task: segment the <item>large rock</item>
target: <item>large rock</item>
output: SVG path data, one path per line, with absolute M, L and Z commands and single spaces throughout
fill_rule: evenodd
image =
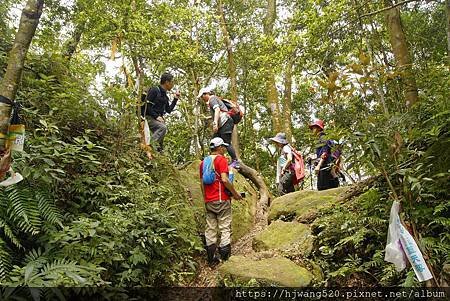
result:
M 317 191 L 307 190 L 291 193 L 275 199 L 270 206 L 268 218 L 270 222 L 283 216 L 287 218 L 293 219 L 294 217 L 301 218 L 301 216 L 328 205 L 332 204 L 342 192 L 346 191 L 346 186 L 322 191 Z
M 302 253 L 306 254 L 311 252 L 313 246 L 313 242 L 310 236 L 311 232 L 308 226 L 300 223 L 292 222 L 275 221 L 268 226 L 265 230 L 256 235 L 253 241 L 253 250 L 258 251 L 276 249 L 284 250 L 296 244 L 296 248 L 302 250 Z
M 244 285 L 254 278 L 260 285 L 269 286 L 298 287 L 306 287 L 310 285 L 314 277 L 313 274 L 303 267 L 297 265 L 288 259 L 281 257 L 275 257 L 256 261 L 242 256 L 233 256 L 218 269 L 221 277 L 238 285 Z
M 235 177 L 234 184 L 238 192 L 246 192 L 246 198 L 239 201 L 232 201 L 232 240 L 236 241 L 248 232 L 252 228 L 256 211 L 256 205 L 258 198 L 258 193 L 244 177 L 236 172 Z M 200 161 L 195 161 L 189 165 L 184 169 L 180 171 L 181 176 L 180 180 L 181 184 L 187 189 L 192 198 L 193 204 L 193 208 L 198 218 L 199 230 L 200 232 L 204 231 L 206 222 L 205 217 L 205 211 L 204 202 L 200 186 L 199 169 Z

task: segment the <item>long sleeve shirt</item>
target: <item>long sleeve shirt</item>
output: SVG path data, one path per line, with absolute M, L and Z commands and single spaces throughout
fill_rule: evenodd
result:
M 143 117 L 148 115 L 155 119 L 160 116 L 163 117 L 163 115 L 167 113 L 171 113 L 175 107 L 178 100 L 176 97 L 170 104 L 169 102 L 169 98 L 165 89 L 160 86 L 155 86 L 150 89 L 147 94 L 146 101 L 141 108 L 141 114 Z

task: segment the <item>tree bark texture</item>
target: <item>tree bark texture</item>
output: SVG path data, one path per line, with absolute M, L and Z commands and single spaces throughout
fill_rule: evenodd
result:
M 257 206 L 255 221 L 256 224 L 262 223 L 267 225 L 267 211 L 269 204 L 270 196 L 269 191 L 262 177 L 258 173 L 257 171 L 253 169 L 242 163 L 240 165 L 239 173 L 243 175 L 246 178 L 253 182 L 259 191 L 259 200 Z
M 14 100 L 23 69 L 25 59 L 29 46 L 34 35 L 42 12 L 44 1 L 42 0 L 29 0 L 22 12 L 19 27 L 14 40 L 13 47 L 9 53 L 7 69 L 0 87 L 0 94 L 12 100 Z
M 23 69 L 26 55 L 40 19 L 42 12 L 44 1 L 42 0 L 28 0 L 25 7 L 22 12 L 18 30 L 15 36 L 15 39 L 12 48 L 9 53 L 6 71 L 0 85 L 0 95 L 14 102 Z M 10 115 L 12 107 L 0 103 L 3 107 L 0 111 L 0 134 L 4 137 L 7 133 Z M 4 151 L 4 147 L 0 145 L 0 151 Z
M 278 95 L 276 87 L 275 75 L 273 69 L 273 67 L 268 64 L 265 71 L 266 77 L 266 89 L 268 106 L 271 112 L 273 127 L 274 131 L 278 132 L 282 131 L 280 107 L 278 99 Z M 276 0 L 267 0 L 267 11 L 266 16 L 264 20 L 264 33 L 267 37 L 271 38 L 273 35 L 273 29 L 276 18 Z
M 293 81 L 292 72 L 294 60 L 293 61 L 294 56 L 288 60 L 285 72 L 285 88 L 283 108 L 284 122 L 284 130 L 287 136 L 289 141 L 292 142 L 292 121 L 291 117 L 292 111 L 292 85 Z
M 218 15 L 220 22 L 220 26 L 223 37 L 224 44 L 227 52 L 228 74 L 230 79 L 231 97 L 232 100 L 237 101 L 238 96 L 237 93 L 237 76 L 236 65 L 233 52 L 231 39 L 229 33 L 225 17 L 224 9 L 222 0 L 218 0 L 217 6 L 218 10 Z M 238 134 L 237 126 L 235 124 L 232 136 L 232 143 L 236 153 L 238 160 L 240 157 L 240 150 Z
M 190 71 L 192 80 L 193 94 L 191 99 L 193 100 L 192 107 L 194 119 L 194 125 L 192 130 L 194 150 L 196 157 L 203 157 L 204 153 L 203 144 L 203 135 L 200 135 L 200 127 L 205 132 L 205 126 L 199 126 L 200 123 L 204 124 L 205 122 L 202 120 L 200 120 L 200 116 L 204 110 L 204 106 L 199 99 L 196 98 L 200 89 L 200 84 L 195 71 L 193 67 Z
M 81 39 L 81 37 L 84 31 L 84 24 L 77 24 L 73 33 L 69 40 L 66 42 L 65 47 L 64 56 L 67 60 L 71 60 L 72 57 L 75 52 L 78 45 Z
M 387 27 L 389 33 L 390 41 L 393 51 L 397 67 L 401 74 L 402 81 L 404 84 L 406 106 L 412 106 L 418 99 L 418 92 L 415 79 L 412 68 L 412 61 L 409 55 L 407 43 L 400 17 L 400 11 L 398 7 L 387 9 L 385 12 Z M 385 6 L 389 7 L 393 5 L 392 0 L 384 0 Z
M 447 38 L 448 56 L 448 64 L 450 67 L 450 0 L 447 0 L 446 3 L 447 27 Z

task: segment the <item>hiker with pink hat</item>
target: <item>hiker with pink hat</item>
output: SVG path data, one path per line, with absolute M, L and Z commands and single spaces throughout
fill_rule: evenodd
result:
M 338 166 L 337 160 L 339 156 L 334 154 L 337 152 L 333 152 L 333 148 L 335 144 L 333 140 L 327 140 L 325 136 L 324 127 L 324 121 L 319 119 L 314 121 L 309 127 L 318 138 L 318 142 L 316 150 L 315 168 L 314 170 L 317 175 L 317 190 L 324 190 L 338 187 L 339 183 L 338 172 L 335 171 Z

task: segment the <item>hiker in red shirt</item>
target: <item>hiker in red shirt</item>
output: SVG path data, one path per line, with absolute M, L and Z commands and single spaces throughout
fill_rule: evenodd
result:
M 232 219 L 231 210 L 231 197 L 238 200 L 243 198 L 235 189 L 229 178 L 229 168 L 227 160 L 223 155 L 227 150 L 228 144 L 224 142 L 222 138 L 216 137 L 211 140 L 210 145 L 211 154 L 204 159 L 200 165 L 200 171 L 201 187 L 206 209 L 206 228 L 205 233 L 208 262 L 210 266 L 216 265 L 220 261 L 215 255 L 217 239 L 217 227 L 221 233 L 219 251 L 222 260 L 227 260 L 231 254 L 231 223 Z

